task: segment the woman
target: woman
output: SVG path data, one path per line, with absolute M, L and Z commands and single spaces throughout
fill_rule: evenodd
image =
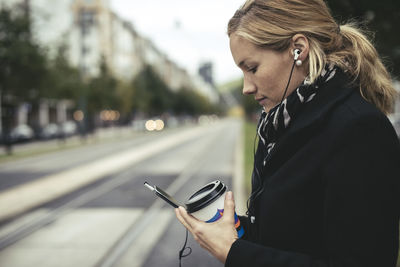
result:
M 255 158 L 252 182 L 252 193 L 249 199 L 247 216 L 240 218 L 245 230 L 245 237 L 238 239 L 233 224 L 234 200 L 231 192 L 225 198 L 225 214 L 219 221 L 210 224 L 202 223 L 186 213 L 185 208 L 176 209 L 177 218 L 188 228 L 199 243 L 227 266 L 317 266 L 376 267 L 395 266 L 398 252 L 400 197 L 400 146 L 394 130 L 385 115 L 392 110 L 395 94 L 389 75 L 370 42 L 354 25 L 348 24 L 339 26 L 334 20 L 323 0 L 248 0 L 234 15 L 228 25 L 231 52 L 235 62 L 244 73 L 243 93 L 252 95 L 264 107 L 257 129 L 259 140 Z

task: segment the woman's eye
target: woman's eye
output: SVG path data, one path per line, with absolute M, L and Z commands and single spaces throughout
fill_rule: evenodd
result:
M 254 73 L 257 71 L 257 67 L 251 67 L 253 68 L 248 68 L 248 71 Z

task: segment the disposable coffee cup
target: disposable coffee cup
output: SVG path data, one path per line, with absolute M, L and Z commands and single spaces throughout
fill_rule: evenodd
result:
M 218 220 L 223 216 L 224 210 L 224 203 L 225 197 L 227 190 L 227 186 L 220 181 L 217 180 L 204 186 L 191 195 L 186 203 L 185 203 L 187 211 L 193 216 L 198 219 L 204 221 L 208 223 L 214 222 Z M 239 239 L 243 236 L 244 230 L 240 223 L 240 221 L 235 211 L 235 227 L 237 231 Z

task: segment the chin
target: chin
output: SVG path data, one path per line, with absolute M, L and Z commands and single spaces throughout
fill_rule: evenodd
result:
M 271 106 L 263 106 L 264 111 L 268 113 L 272 108 Z
M 270 103 L 266 105 L 263 105 L 263 107 L 265 111 L 266 112 L 268 113 L 269 111 L 278 105 L 280 104 L 278 103 Z

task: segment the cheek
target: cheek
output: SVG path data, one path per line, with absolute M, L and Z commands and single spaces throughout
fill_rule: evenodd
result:
M 259 75 L 256 80 L 257 86 L 258 84 L 258 88 L 261 88 L 261 90 L 269 94 L 270 94 L 274 91 L 277 86 L 277 80 L 272 73 L 270 73 L 264 72 L 264 73 Z

